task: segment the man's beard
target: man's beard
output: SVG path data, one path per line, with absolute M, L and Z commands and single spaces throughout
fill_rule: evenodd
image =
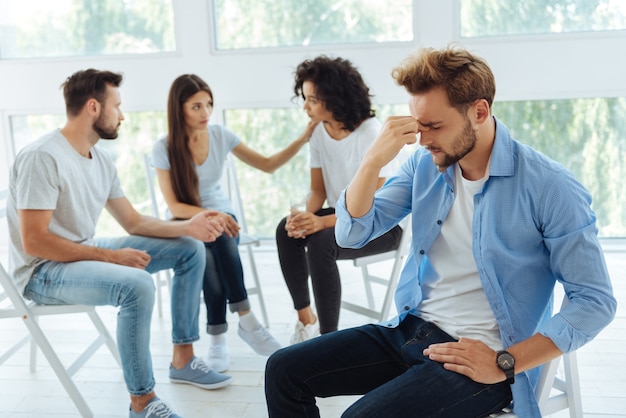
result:
M 477 133 L 473 128 L 469 119 L 466 119 L 466 123 L 462 131 L 455 139 L 452 145 L 454 154 L 444 154 L 443 161 L 437 165 L 439 171 L 443 172 L 450 166 L 456 163 L 466 155 L 472 151 L 477 141 Z
M 98 134 L 101 139 L 116 139 L 118 136 L 119 123 L 115 128 L 109 128 L 105 126 L 105 120 L 104 115 L 102 112 L 97 121 L 92 126 L 93 130 Z

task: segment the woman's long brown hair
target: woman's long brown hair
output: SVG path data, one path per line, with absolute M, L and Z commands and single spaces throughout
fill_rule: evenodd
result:
M 167 114 L 168 124 L 167 150 L 171 169 L 170 174 L 172 186 L 176 197 L 179 202 L 201 207 L 199 191 L 199 182 L 193 158 L 188 145 L 189 141 L 184 118 L 183 105 L 193 95 L 201 91 L 206 91 L 213 101 L 213 94 L 208 84 L 195 74 L 184 74 L 175 79 L 170 88 L 168 96 Z

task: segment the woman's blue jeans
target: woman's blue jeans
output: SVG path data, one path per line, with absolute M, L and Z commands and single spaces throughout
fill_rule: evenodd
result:
M 511 387 L 505 383 L 490 385 L 478 383 L 462 375 L 444 369 L 442 365 L 425 357 L 422 352 L 429 344 L 455 340 L 436 326 L 409 314 L 396 329 L 373 324 L 334 332 L 279 350 L 270 357 L 266 365 L 265 386 L 268 409 L 270 418 L 285 417 L 320 417 L 314 398 L 342 395 L 364 395 L 344 412 L 343 417 L 387 418 L 392 417 L 461 417 L 466 418 L 483 417 L 500 410 L 511 403 Z
M 41 265 L 27 284 L 24 296 L 40 304 L 64 304 L 105 305 L 119 306 L 117 326 L 117 343 L 126 384 L 131 395 L 138 396 L 150 393 L 155 385 L 150 350 L 150 331 L 155 289 L 151 273 L 170 268 L 174 270 L 171 294 L 172 338 L 174 344 L 189 344 L 199 339 L 199 297 L 205 265 L 205 250 L 201 242 L 191 238 L 164 239 L 130 236 L 117 238 L 98 238 L 95 243 L 98 247 L 111 249 L 132 248 L 146 251 L 152 258 L 146 270 L 98 261 L 82 261 L 66 263 L 49 261 Z

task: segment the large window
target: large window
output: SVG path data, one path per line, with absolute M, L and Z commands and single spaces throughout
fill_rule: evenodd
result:
M 501 102 L 494 103 L 494 113 L 511 129 L 512 135 L 568 167 L 593 195 L 593 208 L 597 215 L 600 237 L 626 237 L 626 181 L 626 124 L 626 98 L 565 100 Z M 246 218 L 250 232 L 270 239 L 279 220 L 288 213 L 290 197 L 307 194 L 309 187 L 309 146 L 305 146 L 293 159 L 272 174 L 265 174 L 235 159 Z M 122 185 L 129 199 L 142 213 L 149 214 L 149 198 L 143 164 L 143 155 L 150 152 L 156 139 L 166 131 L 165 112 L 131 112 L 126 115 L 117 140 L 99 142 L 115 159 Z M 232 109 L 225 112 L 226 125 L 248 145 L 262 154 L 269 155 L 283 148 L 300 135 L 308 120 L 303 111 L 296 106 L 288 108 L 264 109 Z M 61 115 L 11 116 L 11 126 L 17 150 L 52 129 L 60 127 L 64 119 Z M 376 106 L 378 118 L 383 122 L 389 115 L 408 114 L 408 105 Z M 99 226 L 98 234 L 115 235 L 123 233 L 115 221 L 105 212 Z M 409 147 L 403 152 L 402 159 L 415 150 L 418 145 Z
M 617 30 L 626 30 L 626 1 L 622 0 L 526 0 L 522 1 L 490 0 L 460 0 L 461 24 L 461 36 L 466 37 L 543 34 L 567 32 L 579 32 Z
M 502 102 L 494 104 L 494 112 L 510 128 L 513 135 L 521 141 L 530 145 L 569 168 L 580 182 L 591 192 L 593 199 L 592 207 L 596 213 L 599 235 L 603 237 L 626 237 L 626 181 L 626 118 L 626 98 L 606 99 L 552 100 L 542 101 Z
M 108 0 L 16 0 L 0 0 L 0 59 L 84 56 L 115 54 L 139 54 L 175 51 L 174 20 L 171 0 L 136 0 L 130 1 Z
M 268 2 L 255 0 L 214 0 L 214 9 L 217 49 L 228 49 L 291 46 L 300 46 L 345 43 L 371 43 L 413 40 L 412 18 L 412 0 L 340 0 L 320 0 L 312 1 L 290 0 Z

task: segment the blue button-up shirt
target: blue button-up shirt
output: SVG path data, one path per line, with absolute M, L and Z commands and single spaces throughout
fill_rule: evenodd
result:
M 511 137 L 507 128 L 496 118 L 496 134 L 489 167 L 489 177 L 482 189 L 474 196 L 473 235 L 473 253 L 482 285 L 499 326 L 503 346 L 508 347 L 538 333 L 549 337 L 563 353 L 575 350 L 595 337 L 615 316 L 616 304 L 601 248 L 597 238 L 596 217 L 590 207 L 591 197 L 585 188 L 564 167 Z M 453 167 L 440 174 L 426 149 L 418 149 L 376 194 L 372 209 L 361 218 L 351 218 L 346 209 L 344 190 L 336 208 L 337 223 L 335 227 L 337 242 L 341 247 L 358 248 L 387 231 L 407 215 L 412 213 L 412 239 L 411 250 L 397 286 L 395 300 L 399 315 L 382 325 L 395 326 L 408 314 L 417 315 L 416 308 L 422 299 L 421 281 L 423 268 L 428 261 L 428 252 L 446 219 L 455 198 Z M 541 370 L 535 369 L 518 375 L 512 388 L 515 413 L 525 417 L 541 417 L 533 391 Z M 562 284 L 569 301 L 558 313 L 552 315 L 553 291 L 556 280 Z

